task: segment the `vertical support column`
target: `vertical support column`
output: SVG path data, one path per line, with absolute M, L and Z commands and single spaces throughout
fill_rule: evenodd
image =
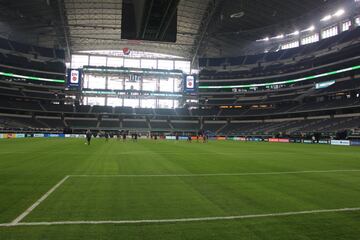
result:
M 122 81 L 122 90 L 125 90 L 125 76 L 124 74 Z M 125 96 L 122 96 L 122 102 L 121 106 L 124 107 L 124 100 Z
M 172 91 L 174 94 L 175 90 L 175 78 L 172 78 Z M 174 110 L 175 106 L 175 101 L 177 101 L 173 99 L 172 102 L 172 107 Z M 175 65 L 175 60 L 174 63 Z
M 343 21 L 341 21 L 337 24 L 338 30 L 338 34 L 341 34 L 343 30 L 342 31 L 342 27 Z
M 159 92 L 160 92 L 160 81 L 161 83 L 160 78 L 159 76 L 156 81 L 157 81 L 156 84 L 156 91 Z M 156 98 L 156 108 L 159 108 L 159 98 Z
M 143 76 L 141 76 L 140 81 L 140 90 L 142 93 L 143 89 Z M 139 99 L 139 106 L 141 109 L 142 105 L 142 97 L 140 94 Z M 140 60 L 140 68 L 141 66 L 141 58 Z
M 108 90 L 108 73 L 106 73 L 105 80 L 105 89 Z M 108 96 L 105 96 L 105 106 L 108 106 Z M 107 67 L 108 63 L 108 57 L 106 57 L 106 63 L 105 63 Z

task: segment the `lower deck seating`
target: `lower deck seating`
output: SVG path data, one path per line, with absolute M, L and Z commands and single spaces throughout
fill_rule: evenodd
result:
M 120 121 L 118 120 L 105 120 L 103 119 L 100 123 L 99 127 L 102 129 L 111 129 L 118 130 L 120 126 Z
M 160 131 L 158 130 L 165 130 L 170 131 L 172 130 L 168 123 L 166 122 L 150 122 L 151 128 L 151 129 L 156 131 L 156 130 Z
M 286 121 L 276 122 L 255 122 L 233 123 L 228 124 L 221 132 L 222 135 L 269 135 L 281 133 L 292 134 L 312 133 L 316 132 L 333 133 L 340 131 L 351 129 L 355 129 L 360 127 L 360 117 L 347 117 L 343 118 L 331 118 L 319 119 L 297 120 Z
M 74 110 L 74 109 L 73 105 L 61 105 L 53 104 L 49 104 L 47 105 L 43 105 L 47 111 L 62 112 L 73 112 Z
M 75 128 L 73 129 L 79 128 L 83 129 L 92 128 L 96 128 L 97 126 L 98 121 L 94 119 L 65 119 L 67 124 L 70 128 Z
M 148 124 L 144 121 L 123 121 L 123 129 L 148 129 Z
M 208 122 L 210 123 L 205 123 L 203 127 L 203 130 L 207 132 L 214 133 L 215 133 L 223 127 L 224 127 L 226 123 L 212 123 Z
M 35 118 L 34 120 L 31 116 L 21 117 L 13 116 L 15 117 L 0 117 L 2 119 L 3 125 L 4 125 L 8 127 L 19 128 L 27 128 L 31 129 L 42 128 L 47 128 L 47 126 L 38 121 L 37 122 Z
M 58 119 L 52 119 L 42 118 L 38 118 L 37 120 L 45 125 L 50 128 L 61 129 L 63 129 L 65 127 L 64 123 L 60 118 Z
M 200 127 L 201 126 L 197 123 L 172 123 L 172 125 L 175 131 L 198 131 Z

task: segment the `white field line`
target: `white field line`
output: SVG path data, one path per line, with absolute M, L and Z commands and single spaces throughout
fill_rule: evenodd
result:
M 68 176 L 66 176 L 54 186 L 39 199 L 26 210 L 10 223 L 10 225 L 16 225 L 22 220 L 38 206 L 52 193 L 60 186 L 70 177 Z
M 302 171 L 272 172 L 237 173 L 202 174 L 181 174 L 145 175 L 70 175 L 66 176 L 32 205 L 24 212 L 10 223 L 0 223 L 0 227 L 19 226 L 24 226 L 31 225 L 29 226 L 44 225 L 60 225 L 83 224 L 121 224 L 144 223 L 156 223 L 186 222 L 205 221 L 224 220 L 239 219 L 282 216 L 286 216 L 308 214 L 317 213 L 340 212 L 360 211 L 360 208 L 348 208 L 324 210 L 317 210 L 294 212 L 250 215 L 234 216 L 216 217 L 194 218 L 147 220 L 131 220 L 109 221 L 72 221 L 50 222 L 32 222 L 28 223 L 24 222 L 20 222 L 39 205 L 52 193 L 66 181 L 70 177 L 195 177 L 218 176 L 240 176 L 263 175 L 271 175 L 294 174 L 319 173 L 355 172 L 360 172 L 360 169 L 350 169 L 348 170 L 324 170 Z
M 210 174 L 212 173 L 206 174 L 130 174 L 108 175 L 98 175 L 94 174 L 94 175 L 89 174 L 81 175 L 68 175 L 71 177 L 201 177 L 222 176 L 242 176 L 263 175 L 281 175 L 298 174 L 319 173 L 331 173 L 352 172 L 360 172 L 360 169 L 352 169 L 346 170 L 347 169 L 343 170 L 321 170 L 299 171 L 295 171 L 273 172 L 260 172 L 238 173 L 218 173 Z
M 275 213 L 261 214 L 230 216 L 207 217 L 191 218 L 165 219 L 158 219 L 136 220 L 124 220 L 94 221 L 65 221 L 43 222 L 22 222 L 15 224 L 0 224 L 0 227 L 30 226 L 39 226 L 62 225 L 94 225 L 115 224 L 119 225 L 130 224 L 136 224 L 159 223 L 168 223 L 191 222 L 202 222 L 213 221 L 230 220 L 251 219 L 273 217 L 280 217 L 300 215 L 317 214 L 328 213 L 351 212 L 360 211 L 360 207 L 358 208 L 348 208 L 332 209 L 314 210 L 291 212 Z
M 160 154 L 179 155 L 189 154 L 198 155 L 208 155 L 210 154 L 205 152 L 203 153 L 187 152 L 183 153 L 169 152 L 162 152 L 144 151 L 126 151 L 128 152 L 114 153 L 107 153 L 107 155 L 119 155 L 138 154 Z M 3 154 L 28 154 L 28 152 L 10 151 L 1 151 L 0 153 Z M 65 153 L 62 151 L 52 151 L 52 153 L 58 153 L 76 155 L 88 155 L 88 153 L 87 152 L 81 153 L 71 153 L 69 152 Z M 222 154 L 224 155 L 231 154 L 231 153 L 220 152 L 215 154 Z M 259 154 L 260 155 L 265 153 L 253 153 L 255 154 Z

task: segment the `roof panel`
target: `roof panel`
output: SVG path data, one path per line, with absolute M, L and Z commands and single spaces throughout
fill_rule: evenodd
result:
M 101 0 L 97 1 L 91 0 L 65 0 L 65 6 L 67 15 L 67 19 L 69 27 L 71 47 L 73 51 L 83 50 L 108 49 L 119 49 L 119 47 L 129 47 L 137 50 L 158 51 L 167 54 L 171 54 L 186 57 L 190 57 L 194 45 L 195 39 L 198 35 L 199 27 L 208 4 L 209 0 L 181 0 L 178 7 L 178 34 L 176 43 L 158 43 L 141 41 L 141 43 L 135 45 L 131 42 L 125 40 L 121 40 L 121 18 L 122 0 Z

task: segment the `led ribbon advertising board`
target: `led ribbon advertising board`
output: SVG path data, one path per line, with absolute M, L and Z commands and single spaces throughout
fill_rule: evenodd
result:
M 297 79 L 281 81 L 276 82 L 264 83 L 255 84 L 237 85 L 231 85 L 223 86 L 225 85 L 218 86 L 220 85 L 212 86 L 199 86 L 200 89 L 227 89 L 232 88 L 230 89 L 237 88 L 244 88 L 263 87 L 277 85 L 290 84 L 311 80 L 334 75 L 342 73 L 356 70 L 360 69 L 360 65 L 356 65 L 358 66 L 355 66 L 330 72 L 320 74 L 306 77 Z

